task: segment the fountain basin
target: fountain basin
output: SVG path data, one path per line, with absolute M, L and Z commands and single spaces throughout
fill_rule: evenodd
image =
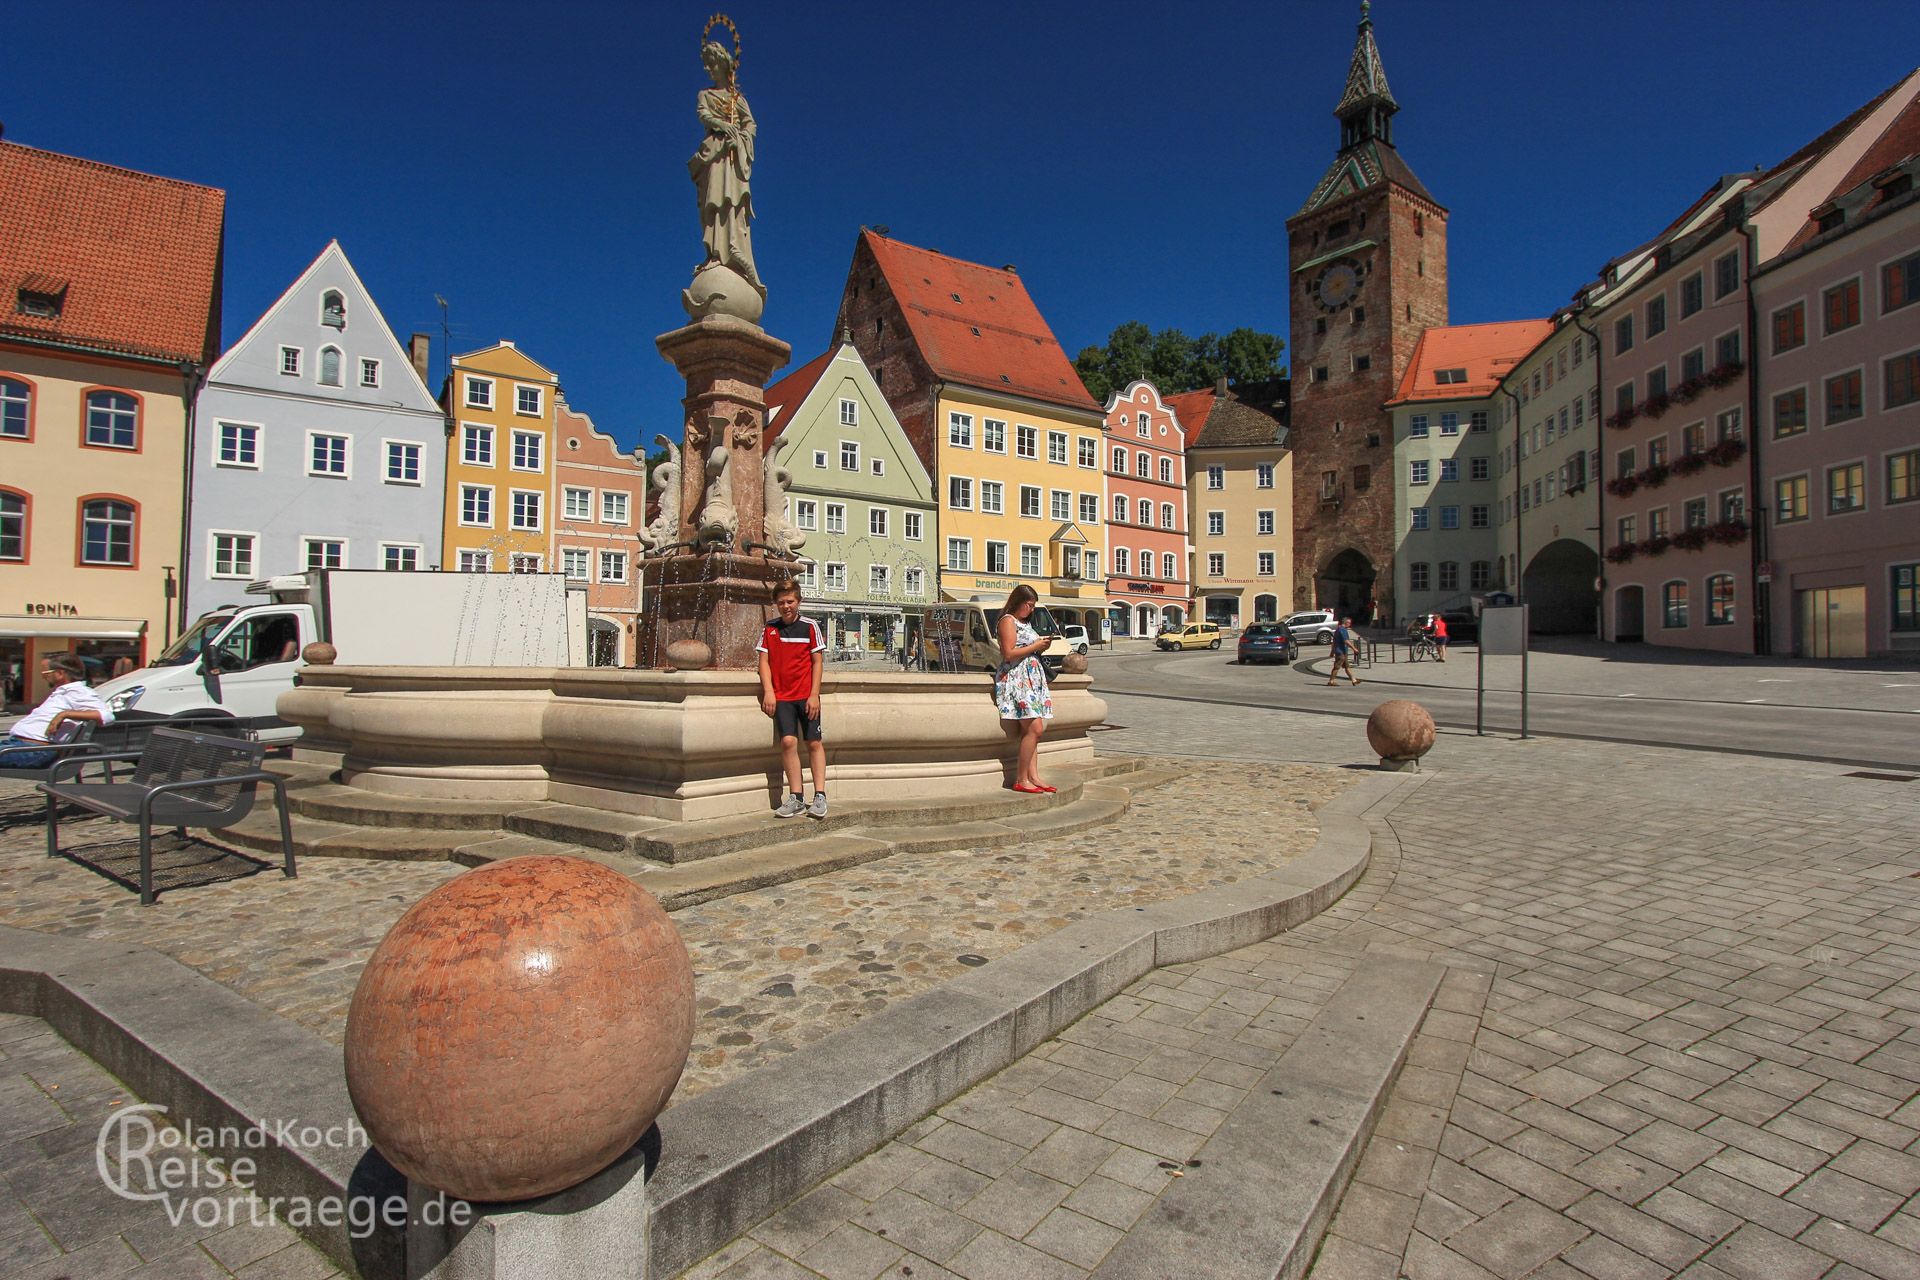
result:
M 657 672 L 607 668 L 468 668 L 331 666 L 303 670 L 300 684 L 279 701 L 279 716 L 303 729 L 296 758 L 332 765 L 347 785 L 388 794 L 434 798 L 548 800 L 682 822 L 766 812 L 783 787 L 772 721 L 759 709 L 759 678 L 750 671 Z M 1017 735 L 996 713 L 990 678 L 981 673 L 827 672 L 822 684 L 829 791 L 836 801 L 954 800 L 998 793 L 1011 778 Z M 1105 720 L 1106 708 L 1086 676 L 1062 676 L 1053 683 L 1055 717 L 1041 743 L 1041 766 L 1091 761 L 1089 729 Z

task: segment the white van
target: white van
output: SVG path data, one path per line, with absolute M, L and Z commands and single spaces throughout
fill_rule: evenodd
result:
M 320 639 L 334 644 L 341 662 L 353 665 L 508 666 L 586 666 L 586 592 L 557 574 L 484 574 L 326 570 L 279 577 L 250 584 L 245 591 L 269 603 L 218 608 L 197 619 L 147 667 L 106 682 L 95 690 L 120 719 L 144 719 L 194 713 L 230 716 L 265 741 L 288 741 L 301 732 L 277 716 L 278 697 L 294 687 L 307 644 Z
M 974 670 L 997 673 L 1001 660 L 996 629 L 1004 607 L 977 600 L 937 604 L 927 609 L 921 628 L 922 656 L 926 670 Z M 1061 632 L 1045 605 L 1036 606 L 1028 623 L 1041 636 L 1059 636 Z M 1061 642 L 1041 655 L 1042 663 L 1050 677 L 1059 675 L 1069 646 Z

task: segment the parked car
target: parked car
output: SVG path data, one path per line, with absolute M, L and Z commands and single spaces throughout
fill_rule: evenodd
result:
M 1066 651 L 1086 655 L 1090 650 L 1090 640 L 1086 627 L 1079 625 L 1066 625 L 1061 628 L 1061 633 L 1066 643 Z
M 1253 662 L 1283 662 L 1291 665 L 1299 656 L 1298 644 L 1285 624 L 1278 622 L 1258 622 L 1250 625 L 1244 630 L 1238 642 L 1237 661 L 1242 664 Z
M 1477 643 L 1479 636 L 1479 618 L 1471 609 L 1444 610 L 1441 615 L 1447 625 L 1449 643 Z
M 1156 647 L 1166 651 L 1197 648 L 1218 649 L 1221 644 L 1220 627 L 1213 623 L 1200 622 L 1186 624 L 1163 631 L 1155 640 Z
M 1295 613 L 1286 618 L 1284 625 L 1297 643 L 1330 644 L 1338 624 L 1334 611 L 1322 609 Z

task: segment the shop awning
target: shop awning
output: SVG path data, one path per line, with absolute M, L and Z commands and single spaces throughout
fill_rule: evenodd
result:
M 840 615 L 904 616 L 904 609 L 898 606 L 875 604 L 846 604 L 836 611 Z
M 122 639 L 127 640 L 139 639 L 145 632 L 148 624 L 144 619 L 125 619 L 67 616 L 40 616 L 0 615 L 0 638 Z

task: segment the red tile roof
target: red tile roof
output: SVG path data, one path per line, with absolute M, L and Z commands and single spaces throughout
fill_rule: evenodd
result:
M 1390 405 L 1423 400 L 1449 400 L 1481 397 L 1492 393 L 1501 377 L 1553 332 L 1553 322 L 1545 319 L 1430 328 L 1423 333 L 1394 398 L 1386 402 Z M 1440 384 L 1436 379 L 1436 370 L 1464 369 L 1465 380 Z
M 779 437 L 799 407 L 814 388 L 839 348 L 826 351 L 765 389 L 766 416 L 763 438 L 763 449 Z
M 1005 268 L 992 268 L 906 244 L 868 230 L 861 233 L 903 312 L 920 353 L 939 379 L 982 389 L 1000 390 L 1101 416 L 1102 411 L 1081 382 L 1067 356 L 1016 274 Z
M 1887 128 L 1867 148 L 1855 163 L 1824 197 L 1823 201 L 1835 200 L 1881 173 L 1920 152 L 1920 97 L 1915 97 L 1889 124 Z M 1790 240 L 1786 248 L 1796 248 L 1819 233 L 1817 220 L 1810 216 Z
M 1191 446 L 1200 435 L 1216 402 L 1214 391 L 1211 387 L 1198 390 L 1166 396 L 1162 399 L 1174 413 L 1183 434 L 1186 445 Z
M 225 194 L 222 190 L 0 141 L 0 338 L 10 334 L 74 344 L 100 351 L 211 362 L 219 348 L 219 297 Z M 64 295 L 57 319 L 18 315 L 17 294 L 23 285 L 36 292 Z

